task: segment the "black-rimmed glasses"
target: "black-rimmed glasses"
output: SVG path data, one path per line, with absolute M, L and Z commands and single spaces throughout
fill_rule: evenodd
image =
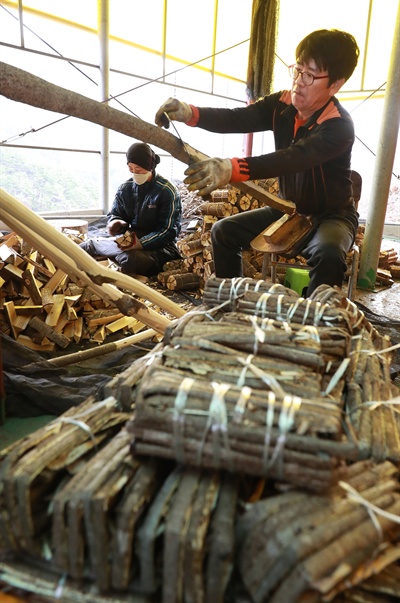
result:
M 314 82 L 314 80 L 329 78 L 329 75 L 319 76 L 315 76 L 308 72 L 302 71 L 295 65 L 290 65 L 288 68 L 290 77 L 294 80 L 297 80 L 298 77 L 301 76 L 302 81 L 305 86 L 311 86 Z

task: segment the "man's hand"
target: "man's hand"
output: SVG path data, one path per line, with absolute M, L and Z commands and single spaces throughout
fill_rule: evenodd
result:
M 230 159 L 213 158 L 191 164 L 184 172 L 187 176 L 183 182 L 187 185 L 189 191 L 198 191 L 199 196 L 204 196 L 219 188 L 223 187 L 230 182 L 232 174 L 232 164 Z
M 187 122 L 191 119 L 192 115 L 192 110 L 190 106 L 186 103 L 170 97 L 158 110 L 155 116 L 155 122 L 157 126 L 162 127 L 169 128 L 169 122 L 164 113 L 167 113 L 169 120 L 174 121 Z
M 125 221 L 119 219 L 115 219 L 108 223 L 108 231 L 109 235 L 113 236 L 125 231 L 127 229 L 128 225 Z

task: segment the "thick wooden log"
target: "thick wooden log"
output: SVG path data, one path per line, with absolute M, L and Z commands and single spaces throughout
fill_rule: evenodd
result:
M 180 139 L 167 131 L 126 113 L 113 108 L 107 104 L 99 102 L 46 81 L 21 69 L 17 68 L 6 63 L 0 61 L 0 94 L 12 100 L 86 120 L 127 135 L 131 137 L 156 146 L 168 152 L 177 159 L 187 164 L 195 159 L 201 161 L 209 156 L 195 149 L 186 143 L 183 145 Z M 250 193 L 253 197 L 265 201 L 269 205 L 287 213 L 292 213 L 295 209 L 295 204 L 281 199 L 253 182 L 235 183 L 235 187 L 246 193 Z

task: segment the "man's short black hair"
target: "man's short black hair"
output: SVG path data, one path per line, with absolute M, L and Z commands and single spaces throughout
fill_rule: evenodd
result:
M 350 34 L 346 32 L 334 29 L 329 30 L 325 29 L 321 29 L 313 32 L 306 36 L 298 45 L 296 49 L 296 60 L 301 64 L 309 63 L 313 59 L 320 71 L 327 71 L 330 77 L 329 82 L 330 84 L 341 78 L 349 79 L 356 67 L 359 55 L 359 49 L 355 38 Z

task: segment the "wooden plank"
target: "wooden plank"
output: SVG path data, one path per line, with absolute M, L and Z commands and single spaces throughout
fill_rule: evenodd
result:
M 60 294 L 55 294 L 57 295 L 53 295 L 53 299 L 54 303 L 52 307 L 45 320 L 46 324 L 51 327 L 55 327 L 59 319 L 64 306 L 64 295 Z
M 38 281 L 33 274 L 32 267 L 23 270 L 22 277 L 24 284 L 28 291 L 30 296 L 35 304 L 42 304 L 42 297 L 40 292 L 40 288 L 44 285 Z
M 16 339 L 17 342 L 21 344 L 30 349 L 43 352 L 45 351 L 48 352 L 53 352 L 55 349 L 55 345 L 53 342 L 46 344 L 42 345 L 36 344 L 32 341 L 32 339 L 25 335 L 20 334 Z
M 67 275 L 63 270 L 59 269 L 57 269 L 49 280 L 46 285 L 46 288 L 50 290 L 53 293 L 60 285 L 61 287 L 62 281 L 66 279 Z
M 123 329 L 134 325 L 137 321 L 138 320 L 132 317 L 124 316 L 123 317 L 115 321 L 110 324 L 105 325 L 105 329 L 107 333 L 114 333 Z

